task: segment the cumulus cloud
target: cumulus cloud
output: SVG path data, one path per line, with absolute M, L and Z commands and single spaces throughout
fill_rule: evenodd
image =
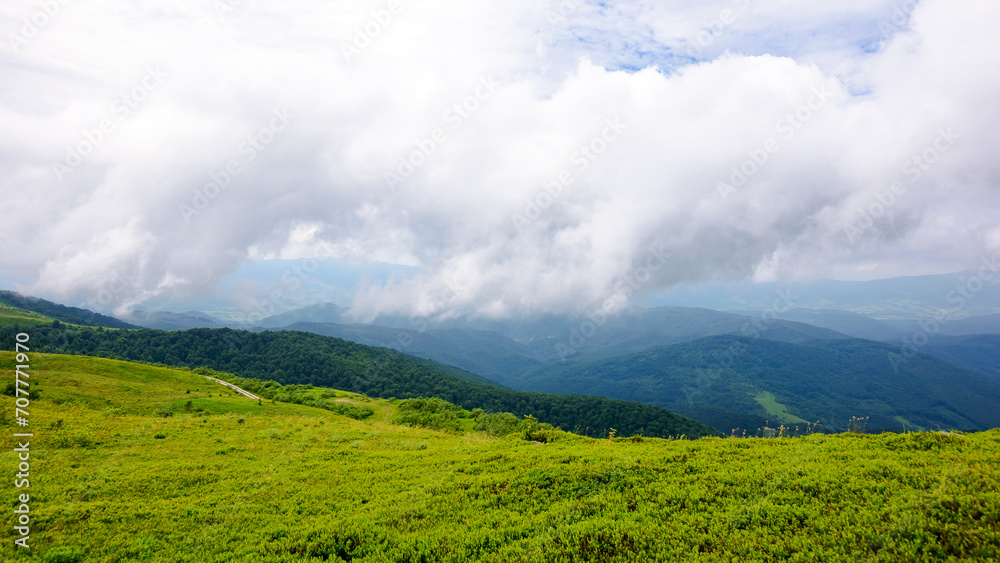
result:
M 178 2 L 168 6 L 107 0 L 66 6 L 43 18 L 38 4 L 19 0 L 0 7 L 0 29 L 8 33 L 9 49 L 0 54 L 0 166 L 3 194 L 0 268 L 24 290 L 113 311 L 158 298 L 192 299 L 213 293 L 219 280 L 251 260 L 322 255 L 360 262 L 383 261 L 421 267 L 420 275 L 359 286 L 353 309 L 360 319 L 383 313 L 507 315 L 572 310 L 686 283 L 718 279 L 786 279 L 930 273 L 963 269 L 996 243 L 998 166 L 992 153 L 997 141 L 1000 41 L 990 28 L 1000 9 L 991 2 L 926 0 L 918 4 L 843 0 L 805 7 L 799 3 L 734 0 L 711 2 L 389 2 L 329 3 L 301 0 L 281 4 Z

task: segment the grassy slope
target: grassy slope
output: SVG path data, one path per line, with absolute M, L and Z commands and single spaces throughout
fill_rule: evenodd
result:
M 368 402 L 379 411 L 364 423 L 318 409 L 242 399 L 190 372 L 86 357 L 35 355 L 31 379 L 43 389 L 43 399 L 32 403 L 32 505 L 35 517 L 31 556 L 15 551 L 13 561 L 37 561 L 52 548 L 76 549 L 84 561 L 354 561 L 703 560 L 860 560 L 903 561 L 922 559 L 995 560 L 1000 554 L 1000 430 L 954 438 L 938 434 L 813 436 L 795 439 L 734 439 L 607 441 L 568 435 L 553 444 L 535 445 L 518 439 L 488 440 L 476 434 L 450 434 L 387 424 L 390 402 Z M 9 431 L 0 445 L 0 467 L 9 472 L 15 464 Z M 12 530 L 6 525 L 0 532 L 6 554 L 11 554 Z M 205 409 L 201 414 L 183 411 L 187 399 Z M 0 366 L 9 372 L 14 355 L 2 352 Z M 155 414 L 167 405 L 180 411 L 169 419 Z
M 0 289 L 0 302 L 9 306 L 38 313 L 67 323 L 85 326 L 116 328 L 140 328 L 115 318 L 103 315 L 86 309 L 66 306 L 42 299 L 30 296 L 25 296 L 15 292 Z
M 264 380 L 272 379 L 284 384 L 310 384 L 347 390 L 379 397 L 440 397 L 468 409 L 481 408 L 490 412 L 510 412 L 520 416 L 534 413 L 540 420 L 568 429 L 604 436 L 614 427 L 620 435 L 640 434 L 659 437 L 721 435 L 719 431 L 661 408 L 637 402 L 630 403 L 592 396 L 528 393 L 501 388 L 473 374 L 461 374 L 460 370 L 386 349 L 374 348 L 314 334 L 282 331 L 257 333 L 224 329 L 195 329 L 177 332 L 149 330 L 109 330 L 63 326 L 41 326 L 31 331 L 32 346 L 38 351 L 87 355 L 187 367 L 205 367 Z M 14 349 L 14 335 L 11 329 L 0 328 L 0 349 Z
M 755 399 L 767 412 L 769 416 L 778 424 L 807 424 L 809 421 L 799 418 L 788 412 L 787 406 L 777 402 L 773 394 L 765 391 L 758 394 Z
M 37 313 L 17 308 L 0 302 L 0 328 L 9 327 L 16 325 L 24 328 L 44 324 L 50 324 L 53 319 Z

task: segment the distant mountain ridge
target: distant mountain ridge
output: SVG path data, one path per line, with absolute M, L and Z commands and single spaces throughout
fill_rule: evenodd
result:
M 263 319 L 255 329 L 266 340 L 269 328 L 333 337 L 367 346 L 395 349 L 414 356 L 410 361 L 431 373 L 476 385 L 502 385 L 528 391 L 591 394 L 660 406 L 704 422 L 719 429 L 760 427 L 774 421 L 796 422 L 821 420 L 828 428 L 839 429 L 850 416 L 866 416 L 874 428 L 981 428 L 1000 424 L 981 403 L 991 401 L 996 393 L 991 385 L 1000 379 L 1000 335 L 952 335 L 948 333 L 992 328 L 1000 314 L 945 321 L 908 362 L 892 377 L 886 370 L 888 354 L 900 352 L 903 338 L 913 338 L 916 321 L 880 320 L 847 311 L 790 308 L 776 315 L 743 314 L 688 307 L 635 308 L 602 319 L 567 315 L 545 315 L 527 319 L 453 319 L 439 323 L 400 317 L 381 317 L 373 324 L 351 324 L 345 308 L 326 302 Z M 139 311 L 128 319 L 177 331 L 201 324 L 216 330 L 220 321 L 200 312 L 176 313 Z M 102 315 L 35 299 L 36 308 L 60 313 L 64 319 Z M 142 350 L 116 351 L 123 358 L 177 364 L 188 352 L 146 357 L 134 356 Z M 741 368 L 716 368 L 732 349 L 745 350 L 747 358 L 733 363 Z M 442 397 L 461 404 L 461 395 L 447 386 L 431 391 L 453 393 Z M 885 343 L 853 340 L 860 334 L 878 338 Z M 217 369 L 232 371 L 232 364 L 205 364 Z M 705 373 L 714 374 L 711 385 L 705 385 Z M 343 380 L 334 385 L 350 389 Z M 100 347 L 86 353 L 102 353 Z
M 750 336 L 781 342 L 802 343 L 814 340 L 844 340 L 854 337 L 901 345 L 920 328 L 916 321 L 884 321 L 848 311 L 791 308 L 774 318 L 750 311 L 723 312 L 691 307 L 658 307 L 650 309 L 634 309 L 609 319 L 585 338 L 581 338 L 580 328 L 589 318 L 547 315 L 524 320 L 475 320 L 461 319 L 428 324 L 423 330 L 412 328 L 415 324 L 404 318 L 382 318 L 370 325 L 339 324 L 332 322 L 297 322 L 283 328 L 333 336 L 369 345 L 392 347 L 479 374 L 508 385 L 525 372 L 545 363 L 607 358 L 716 335 Z M 941 334 L 933 335 L 924 352 L 954 364 L 985 373 L 996 373 L 1000 360 L 1000 347 L 989 345 L 989 339 L 948 339 L 945 335 L 976 330 L 989 330 L 1000 315 L 972 317 L 941 323 Z M 331 305 L 318 305 L 266 319 L 271 327 L 290 320 L 331 318 L 345 322 L 344 309 Z M 559 354 L 560 346 L 570 352 L 564 357 Z M 938 344 L 948 344 L 946 353 Z
M 835 331 L 851 337 L 882 341 L 892 341 L 905 335 L 905 331 L 892 323 L 878 320 L 855 312 L 832 309 L 812 309 L 795 307 L 781 314 L 781 318 Z M 748 310 L 735 310 L 729 312 L 743 315 L 752 316 L 759 313 Z
M 807 282 L 782 283 L 745 281 L 741 282 L 720 281 L 703 283 L 693 287 L 681 286 L 635 298 L 633 305 L 644 308 L 665 306 L 698 307 L 722 311 L 763 311 L 771 307 L 780 292 L 790 297 L 796 307 L 802 309 L 851 311 L 883 320 L 902 320 L 924 318 L 929 311 L 956 306 L 948 300 L 959 285 L 980 275 L 979 269 L 947 274 L 905 276 L 866 281 L 852 281 L 821 279 Z M 222 280 L 214 296 L 194 298 L 186 301 L 150 301 L 150 309 L 169 307 L 174 311 L 212 311 L 217 318 L 225 318 L 223 311 L 239 311 L 244 317 L 248 314 L 234 298 L 235 294 L 266 302 L 272 291 L 281 291 L 282 297 L 278 304 L 280 313 L 307 308 L 316 303 L 350 304 L 360 282 L 380 284 L 391 279 L 416 275 L 421 269 L 409 266 L 375 263 L 363 266 L 332 259 L 317 259 L 314 264 L 302 259 L 248 262 Z M 986 268 L 984 275 L 994 275 L 952 315 L 959 318 L 1000 313 L 1000 276 L 991 272 L 986 264 L 978 264 Z M 357 323 L 358 319 L 300 318 L 278 326 L 283 326 L 297 322 L 334 322 L 340 324 Z M 402 328 L 414 328 L 407 317 L 400 317 L 400 324 L 391 324 L 388 318 L 378 319 L 377 324 Z M 288 280 L 308 278 L 293 292 Z M 497 330 L 483 327 L 465 327 L 486 330 Z
M 125 319 L 140 327 L 145 328 L 164 330 L 185 330 L 195 328 L 221 328 L 225 326 L 222 322 L 198 311 L 190 311 L 186 313 L 176 313 L 164 311 L 146 311 L 139 310 L 131 312 Z
M 347 320 L 343 319 L 343 315 L 348 309 L 332 303 L 320 303 L 280 314 L 267 317 L 256 323 L 256 326 L 267 329 L 277 329 L 287 327 L 299 323 L 323 323 L 352 324 Z
M 809 309 L 850 311 L 886 320 L 901 320 L 926 318 L 930 312 L 948 308 L 955 318 L 994 314 L 1000 312 L 1000 277 L 983 264 L 984 269 L 936 275 L 906 276 L 867 281 L 846 281 L 822 279 L 803 283 L 781 284 L 773 282 L 709 283 L 694 287 L 678 287 L 641 298 L 642 306 L 678 305 L 692 307 L 705 307 L 721 310 L 763 310 L 770 306 L 779 291 L 792 292 L 796 307 Z M 961 297 L 957 290 L 975 277 L 984 282 L 974 294 L 965 288 L 972 298 Z M 981 272 L 990 279 L 979 277 Z
M 593 435 L 615 428 L 621 436 L 643 433 L 648 436 L 688 436 L 719 435 L 718 431 L 700 422 L 651 405 L 591 396 L 524 392 L 504 388 L 480 376 L 382 348 L 374 348 L 334 338 L 301 332 L 254 332 L 226 329 L 193 329 L 185 331 L 136 330 L 104 331 L 87 327 L 55 326 L 49 324 L 32 327 L 32 351 L 95 356 L 187 367 L 203 366 L 237 375 L 288 384 L 313 384 L 386 398 L 439 397 L 468 409 L 481 408 L 490 412 L 511 412 L 520 417 L 531 414 L 569 431 L 589 429 Z M 13 350 L 15 333 L 10 327 L 0 327 L 0 347 Z
M 586 317 L 547 315 L 525 320 L 502 320 L 460 319 L 428 324 L 424 330 L 415 329 L 408 320 L 397 318 L 376 319 L 377 324 L 350 325 L 333 322 L 299 322 L 279 327 L 338 337 L 369 345 L 396 347 L 406 352 L 456 366 L 503 382 L 540 363 L 570 359 L 610 357 L 653 347 L 721 334 L 752 335 L 771 340 L 798 342 L 820 339 L 846 339 L 850 337 L 825 328 L 782 319 L 761 319 L 698 308 L 663 307 L 652 309 L 633 309 L 608 318 L 587 337 L 581 335 L 581 326 L 590 320 Z M 303 310 L 265 319 L 266 326 L 280 325 L 280 321 L 323 318 L 323 306 L 313 306 Z M 330 307 L 333 318 L 340 319 L 343 309 Z
M 463 369 L 502 383 L 537 365 L 543 361 L 528 347 L 497 333 L 470 329 L 440 329 L 421 331 L 413 329 L 392 328 L 375 325 L 342 325 L 330 323 L 315 323 L 301 322 L 287 326 L 282 329 L 307 332 L 334 337 L 371 346 L 391 347 L 418 356 Z

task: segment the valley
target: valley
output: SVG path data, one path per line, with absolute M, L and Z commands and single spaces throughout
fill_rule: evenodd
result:
M 719 433 L 750 432 L 788 422 L 804 421 L 822 432 L 842 432 L 856 419 L 865 419 L 872 431 L 913 429 L 974 431 L 1000 426 L 1000 371 L 1000 334 L 963 334 L 970 330 L 994 330 L 994 316 L 972 317 L 946 324 L 919 349 L 907 349 L 900 324 L 845 311 L 790 308 L 777 316 L 673 306 L 630 310 L 607 318 L 567 357 L 559 356 L 560 347 L 587 318 L 551 315 L 522 320 L 455 319 L 417 324 L 402 318 L 377 318 L 378 324 L 351 324 L 344 308 L 322 303 L 266 318 L 253 331 L 211 328 L 170 331 L 128 331 L 113 335 L 79 327 L 40 327 L 37 339 L 48 351 L 96 355 L 190 367 L 203 366 L 286 383 L 327 385 L 383 397 L 437 396 L 465 407 L 545 416 L 564 429 L 606 433 L 613 426 L 623 435 L 641 432 L 652 436 L 701 435 L 710 431 L 667 421 L 667 410 L 695 420 Z M 33 303 L 38 311 L 59 312 L 66 323 L 83 317 L 80 312 L 47 301 L 8 297 L 8 303 Z M 598 397 L 631 402 L 630 410 L 647 413 L 618 422 Z M 550 399 L 541 393 L 587 395 L 589 399 Z M 192 310 L 185 318 L 209 318 Z M 554 405 L 573 402 L 570 411 Z M 584 406 L 597 415 L 579 415 Z M 21 315 L 42 314 L 19 309 Z

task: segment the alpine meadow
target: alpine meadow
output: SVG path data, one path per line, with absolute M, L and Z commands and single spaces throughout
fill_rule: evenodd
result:
M 373 563 L 1000 562 L 1000 123 L 1000 4 L 994 0 L 833 0 L 801 4 L 766 0 L 466 0 L 246 1 L 6 0 L 0 9 L 0 249 L 0 543 L 0 561 L 19 563 Z

